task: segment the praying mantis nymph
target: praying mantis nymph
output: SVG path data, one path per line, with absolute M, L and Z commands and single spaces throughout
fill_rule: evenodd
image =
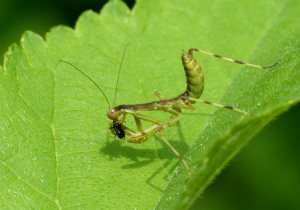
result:
M 182 118 L 182 109 L 189 109 L 193 110 L 196 108 L 192 105 L 198 102 L 208 104 L 218 107 L 230 109 L 247 115 L 251 115 L 250 113 L 234 107 L 215 103 L 198 99 L 202 94 L 204 87 L 204 76 L 201 68 L 199 64 L 193 56 L 193 51 L 195 51 L 240 64 L 263 69 L 271 68 L 277 65 L 280 60 L 279 60 L 273 65 L 265 67 L 235 60 L 200 50 L 192 47 L 188 52 L 183 51 L 181 57 L 185 72 L 186 73 L 187 85 L 186 91 L 182 94 L 174 98 L 167 99 L 157 92 L 153 93 L 158 96 L 161 100 L 148 103 L 129 105 L 120 105 L 109 109 L 107 115 L 110 120 L 110 127 L 111 133 L 121 139 L 128 135 L 127 141 L 130 143 L 144 143 L 156 133 L 164 142 L 181 160 L 185 166 L 188 172 L 188 176 L 186 180 L 187 182 L 191 176 L 191 172 L 185 160 L 167 140 L 161 133 L 162 131 L 178 121 Z M 159 120 L 140 114 L 143 111 L 160 111 L 167 112 L 174 116 L 170 121 L 164 124 Z M 136 132 L 124 125 L 127 114 L 130 114 L 134 117 L 137 128 Z M 70 64 L 92 81 L 104 95 L 110 107 L 109 101 L 101 89 L 93 80 L 80 70 L 68 62 L 61 60 L 63 62 Z M 143 130 L 141 121 L 147 121 L 154 124 L 154 125 Z M 120 67 L 121 67 L 126 48 L 125 48 Z M 115 100 L 116 98 L 116 91 L 115 93 Z M 116 89 L 117 91 L 117 84 Z

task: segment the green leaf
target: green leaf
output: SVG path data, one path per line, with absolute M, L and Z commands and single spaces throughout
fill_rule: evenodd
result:
M 0 119 L 1 149 L 0 153 L 1 209 L 23 208 L 32 209 L 60 209 L 64 208 L 105 209 L 187 209 L 233 156 L 239 151 L 246 142 L 270 121 L 300 100 L 299 40 L 300 30 L 298 10 L 299 4 L 297 0 L 281 1 L 247 1 L 240 3 L 233 1 L 138 1 L 131 12 L 121 1 L 110 1 L 99 14 L 91 11 L 84 12 L 79 19 L 74 30 L 64 26 L 56 26 L 46 36 L 46 40 L 31 32 L 25 32 L 21 41 L 21 47 L 12 44 L 5 56 L 0 78 Z M 193 47 L 235 59 L 266 66 L 272 64 L 278 59 L 282 59 L 277 67 L 265 70 L 245 67 L 195 52 L 195 56 L 202 66 L 207 81 L 202 99 L 233 106 L 254 113 L 252 118 L 230 110 L 220 109 L 205 104 L 196 104 L 196 111 L 184 110 L 181 121 L 162 133 L 186 160 L 192 171 L 192 178 L 186 186 L 184 182 L 187 172 L 182 163 L 158 137 L 151 138 L 144 144 L 131 144 L 108 136 L 109 121 L 106 116 L 108 105 L 100 91 L 86 78 L 72 67 L 58 60 L 64 60 L 74 64 L 92 78 L 106 94 L 113 105 L 115 84 L 124 46 L 132 41 L 126 52 L 117 93 L 117 104 L 132 104 L 149 102 L 157 99 L 153 92 L 157 91 L 167 98 L 175 97 L 185 91 L 185 77 L 180 57 L 182 49 L 186 50 Z M 145 113 L 166 123 L 170 118 L 166 113 L 156 112 Z M 134 128 L 133 119 L 128 115 L 126 125 Z

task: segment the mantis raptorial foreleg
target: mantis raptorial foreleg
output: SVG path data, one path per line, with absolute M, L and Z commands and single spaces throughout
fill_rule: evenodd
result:
M 142 126 L 140 118 L 139 118 L 135 116 L 134 115 L 135 122 L 138 129 L 138 131 L 142 131 Z
M 122 129 L 123 129 L 126 135 L 130 136 L 134 134 L 135 132 L 130 129 L 127 127 L 123 125 L 122 124 Z
M 136 123 L 137 129 L 138 127 L 138 132 L 137 132 L 130 134 L 128 138 L 127 139 L 128 142 L 133 143 L 143 143 L 149 139 L 155 132 L 157 130 L 160 128 L 162 123 L 160 121 L 150 117 L 144 115 L 138 114 L 133 114 Z M 142 130 L 141 120 L 150 122 L 155 124 L 157 125 L 152 126 L 149 128 Z
M 186 162 L 183 158 L 168 141 L 164 138 L 160 132 L 169 127 L 176 122 L 182 118 L 182 116 L 180 112 L 175 109 L 170 109 L 166 112 L 168 112 L 176 117 L 174 118 L 164 125 L 161 125 L 161 122 L 155 119 L 139 114 L 133 115 L 138 129 L 139 131 L 135 133 L 132 133 L 128 134 L 125 129 L 128 127 L 124 126 L 123 127 L 127 135 L 129 135 L 127 141 L 131 143 L 143 143 L 148 140 L 151 136 L 155 134 L 155 131 L 164 142 L 181 160 L 184 164 L 186 168 L 188 171 L 189 175 L 186 181 L 188 181 L 191 175 L 190 169 L 189 168 Z M 142 120 L 150 122 L 157 124 L 146 129 L 142 130 L 141 121 Z M 159 93 L 155 92 L 155 94 L 159 96 L 160 98 L 164 98 Z
M 136 123 L 137 129 L 138 127 L 138 132 L 129 134 L 127 141 L 133 143 L 144 143 L 147 139 L 144 138 L 148 138 L 151 136 L 155 133 L 156 130 L 161 131 L 168 127 L 172 124 L 176 122 L 181 119 L 182 116 L 179 111 L 177 111 L 174 109 L 170 109 L 166 111 L 177 117 L 174 118 L 164 125 L 158 120 L 155 119 L 144 115 L 138 114 L 133 114 Z M 150 122 L 155 124 L 157 124 L 146 129 L 142 130 L 141 120 Z
M 134 117 L 140 120 L 146 121 L 159 125 L 163 124 L 158 120 L 141 114 L 133 114 Z
M 143 143 L 147 141 L 150 137 L 152 137 L 159 128 L 161 126 L 155 125 L 151 127 L 139 132 L 133 133 L 135 134 L 129 135 L 129 137 L 127 139 L 128 142 L 133 143 Z

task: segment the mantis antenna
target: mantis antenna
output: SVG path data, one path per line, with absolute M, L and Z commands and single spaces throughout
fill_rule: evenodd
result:
M 101 91 L 105 98 L 109 106 L 109 110 L 110 108 L 110 104 L 107 97 L 106 96 L 100 87 L 86 74 L 82 71 L 72 64 L 66 61 L 62 60 L 59 61 L 62 62 L 66 63 L 70 65 L 80 72 L 85 76 L 91 81 L 92 81 L 97 88 Z
M 132 42 L 128 43 L 125 47 L 121 61 L 118 74 L 116 85 L 115 91 L 114 104 L 114 108 L 116 105 L 116 100 L 117 88 L 120 75 L 120 73 L 121 69 L 125 54 L 127 48 L 131 43 Z

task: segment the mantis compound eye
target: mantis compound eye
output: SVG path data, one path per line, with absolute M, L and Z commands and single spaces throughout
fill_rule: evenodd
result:
M 118 107 L 117 107 L 110 109 L 107 113 L 107 117 L 112 120 L 115 121 L 117 121 L 119 116 L 120 116 L 121 112 L 119 108 L 118 110 Z

